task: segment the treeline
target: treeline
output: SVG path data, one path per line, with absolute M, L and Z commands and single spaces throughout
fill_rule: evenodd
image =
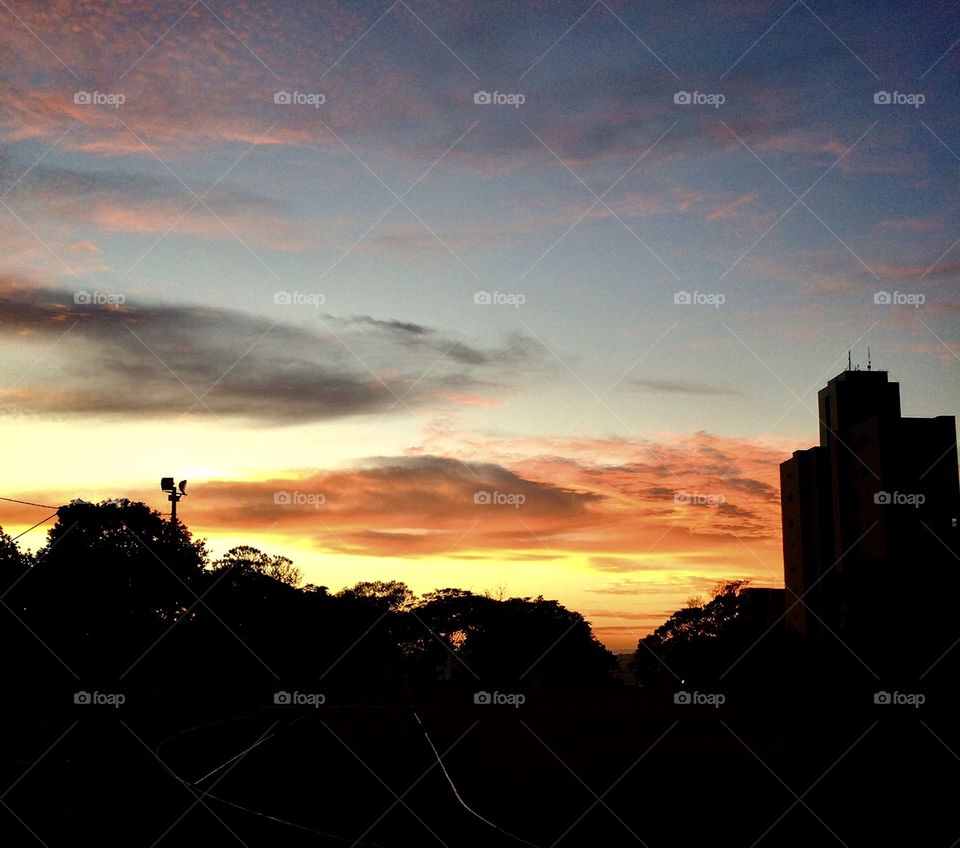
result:
M 826 685 L 844 689 L 859 685 L 875 686 L 878 680 L 954 689 L 960 669 L 960 626 L 955 611 L 960 579 L 957 574 L 941 574 L 935 588 L 903 577 L 894 579 L 878 568 L 871 586 L 873 593 L 865 598 L 861 575 L 838 574 L 833 587 L 846 603 L 846 628 L 831 628 L 808 607 L 812 632 L 802 635 L 787 626 L 788 602 L 781 590 L 751 588 L 744 579 L 719 583 L 709 599 L 693 598 L 649 635 L 639 640 L 632 664 L 638 682 L 643 686 L 682 687 L 701 685 L 762 687 Z M 853 599 L 873 614 L 869 622 L 855 616 Z
M 138 690 L 153 699 L 268 697 L 270 692 L 299 687 L 311 691 L 351 688 L 463 686 L 478 689 L 564 688 L 609 684 L 617 659 L 600 644 L 581 615 L 543 597 L 497 598 L 448 587 L 418 597 L 400 582 L 364 582 L 334 593 L 319 585 L 300 586 L 301 574 L 291 561 L 243 545 L 212 561 L 205 543 L 141 503 L 117 500 L 97 504 L 75 503 L 61 507 L 44 547 L 34 554 L 25 553 L 0 530 L 0 593 L 8 612 L 0 617 L 7 679 L 27 695 L 62 686 Z
M 689 686 L 725 683 L 729 685 L 780 684 L 797 679 L 797 674 L 809 674 L 813 667 L 824 671 L 829 653 L 816 651 L 786 627 L 783 593 L 775 590 L 751 589 L 747 580 L 719 582 L 709 599 L 691 598 L 685 607 L 675 612 L 651 634 L 639 640 L 632 664 L 637 680 L 645 686 Z

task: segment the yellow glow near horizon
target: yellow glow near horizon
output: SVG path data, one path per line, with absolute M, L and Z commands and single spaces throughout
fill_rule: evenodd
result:
M 94 501 L 127 496 L 166 514 L 170 507 L 158 485 L 161 475 L 189 480 L 188 496 L 180 505 L 180 515 L 197 537 L 208 539 L 212 559 L 241 543 L 289 557 L 304 573 L 304 582 L 325 585 L 333 592 L 362 580 L 400 580 L 419 595 L 438 588 L 457 587 L 480 593 L 551 597 L 584 614 L 611 649 L 627 650 L 693 595 L 704 595 L 720 580 L 748 577 L 757 585 L 781 585 L 780 541 L 774 536 L 722 543 L 696 529 L 705 516 L 694 511 L 679 517 L 671 499 L 651 505 L 631 496 L 632 480 L 577 470 L 579 466 L 528 461 L 526 477 L 556 490 L 599 492 L 605 505 L 597 512 L 556 514 L 549 497 L 531 513 L 475 511 L 469 491 L 453 488 L 450 477 L 431 478 L 429 462 L 413 487 L 434 492 L 429 501 L 408 507 L 403 488 L 392 489 L 391 478 L 363 477 L 367 446 L 376 444 L 381 454 L 417 458 L 405 446 L 416 442 L 422 422 L 402 419 L 384 441 L 383 428 L 342 422 L 278 429 L 223 429 L 208 421 L 181 428 L 159 423 L 85 424 L 50 421 L 26 428 L 0 423 L 0 438 L 23 447 L 6 458 L 4 494 L 56 505 L 77 498 Z M 272 485 L 258 485 L 270 480 L 300 480 L 332 485 L 336 508 L 328 513 L 273 512 Z M 0 505 L 0 527 L 13 536 L 44 517 L 42 509 Z M 371 528 L 407 538 L 403 545 L 365 544 L 358 533 Z M 33 552 L 44 545 L 50 522 L 26 534 L 18 544 Z M 585 463 L 591 446 L 570 444 L 571 455 Z M 434 533 L 453 544 L 450 552 L 429 547 Z M 633 449 L 626 443 L 615 446 L 626 463 Z M 776 461 L 776 450 L 767 447 L 764 462 Z M 670 544 L 660 542 L 665 530 Z

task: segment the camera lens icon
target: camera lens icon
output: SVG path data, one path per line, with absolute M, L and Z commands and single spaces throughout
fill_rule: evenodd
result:
M 292 701 L 292 697 L 290 693 L 286 691 L 279 691 L 274 693 L 274 703 L 277 705 L 290 705 Z
M 486 91 L 478 91 L 474 93 L 473 98 L 474 103 L 478 105 L 488 105 L 492 103 L 492 97 L 490 93 Z
M 75 704 L 80 705 L 90 705 L 92 701 L 91 693 L 84 691 L 79 691 L 74 693 L 73 699 Z
M 891 696 L 889 692 L 883 691 L 878 692 L 874 693 L 874 703 L 880 705 L 885 705 L 891 703 Z
M 674 93 L 673 102 L 678 105 L 690 105 L 692 101 L 691 93 L 684 91 L 679 91 Z
M 280 105 L 289 105 L 292 101 L 292 97 L 289 91 L 276 91 L 273 96 L 273 103 Z
M 691 703 L 691 694 L 685 691 L 682 691 L 674 693 L 674 704 L 686 705 Z
M 479 691 L 474 694 L 474 703 L 480 705 L 492 704 L 492 697 L 490 693 L 485 691 Z
M 892 97 L 890 93 L 886 91 L 877 91 L 874 95 L 874 103 L 878 105 L 889 105 L 892 101 Z

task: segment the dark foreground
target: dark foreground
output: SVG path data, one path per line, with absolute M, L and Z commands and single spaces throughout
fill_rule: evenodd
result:
M 960 767 L 954 694 L 926 691 L 924 705 L 874 703 L 874 686 L 858 691 L 778 692 L 726 691 L 723 705 L 674 704 L 673 692 L 625 688 L 587 693 L 529 693 L 523 706 L 476 704 L 470 691 L 433 693 L 422 697 L 327 693 L 323 706 L 172 707 L 168 704 L 72 705 L 44 716 L 30 709 L 7 719 L 0 832 L 3 846 L 303 845 L 456 846 L 618 846 L 622 845 L 865 846 L 904 844 L 952 846 L 960 835 L 955 803 Z

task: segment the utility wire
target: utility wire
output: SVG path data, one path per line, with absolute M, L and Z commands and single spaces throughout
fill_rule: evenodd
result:
M 45 523 L 59 514 L 59 512 L 55 512 L 49 516 L 38 522 L 34 525 L 11 539 L 12 542 L 17 540 L 34 529 Z
M 58 509 L 58 507 L 47 504 L 42 504 L 11 498 L 0 496 L 0 501 L 5 501 L 27 505 L 51 509 Z
M 251 807 L 244 806 L 221 796 L 216 795 L 211 792 L 200 789 L 200 798 L 214 800 L 238 810 L 291 828 L 339 842 L 351 844 L 351 848 L 358 846 L 368 846 L 368 848 L 385 848 L 377 843 L 357 840 L 304 825 L 297 822 L 281 818 Z M 199 783 L 267 740 L 274 738 L 279 734 L 271 733 L 239 754 L 232 757 L 199 779 L 191 783 L 174 772 L 169 766 L 165 766 L 175 779 L 188 788 L 196 787 Z M 260 713 L 247 715 L 198 725 L 168 736 L 157 745 L 153 755 L 158 756 L 161 747 L 176 736 L 181 736 L 203 728 L 245 719 L 254 716 L 260 717 Z M 290 723 L 286 729 L 307 716 L 302 715 Z
M 483 816 L 468 805 L 461 796 L 439 753 L 415 709 L 410 707 L 422 733 L 430 747 L 457 801 L 467 812 L 498 832 L 522 844 L 536 848 L 540 848 L 536 844 L 501 827 Z

